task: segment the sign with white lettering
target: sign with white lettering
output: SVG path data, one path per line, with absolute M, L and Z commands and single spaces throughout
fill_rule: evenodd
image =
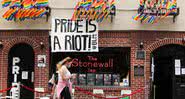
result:
M 104 94 L 103 90 L 101 89 L 93 89 L 93 94 Z
M 73 21 L 69 19 L 52 18 L 52 30 L 50 34 L 51 38 L 51 44 L 52 52 L 98 52 L 98 25 L 96 21 L 88 20 L 77 20 Z
M 15 64 L 20 62 L 20 58 L 18 57 L 13 57 L 13 63 L 12 70 L 12 74 L 14 74 L 14 81 L 16 84 L 17 80 L 17 76 L 19 73 L 20 67 Z
M 35 91 L 42 92 L 44 92 L 44 88 L 35 88 Z
M 13 99 L 20 99 L 20 83 L 12 83 L 12 86 L 15 86 L 10 90 L 10 94 Z
M 121 90 L 121 95 L 127 95 L 131 94 L 131 90 Z

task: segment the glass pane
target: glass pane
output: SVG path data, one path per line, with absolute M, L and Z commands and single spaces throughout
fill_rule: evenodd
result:
M 86 85 L 86 74 L 79 74 L 79 85 Z
M 111 74 L 104 74 L 104 85 L 110 86 L 111 84 Z
M 113 74 L 113 85 L 115 86 L 119 86 L 120 79 L 120 75 L 118 74 Z
M 94 86 L 95 84 L 95 74 L 87 74 L 87 85 Z
M 96 85 L 100 86 L 103 85 L 103 74 L 96 74 Z

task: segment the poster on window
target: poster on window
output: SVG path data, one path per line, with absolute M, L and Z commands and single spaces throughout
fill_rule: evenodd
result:
M 51 51 L 54 52 L 98 52 L 98 25 L 96 21 L 88 20 L 77 20 L 73 21 L 69 19 L 56 18 L 52 18 L 52 29 L 50 33 L 51 39 Z
M 103 74 L 96 74 L 96 85 L 98 86 L 102 86 L 103 84 Z
M 79 85 L 86 85 L 86 74 L 79 74 Z
M 112 77 L 113 81 L 113 85 L 115 86 L 119 86 L 120 80 L 120 75 L 118 74 L 114 74 L 112 75 L 113 79 Z
M 95 74 L 88 73 L 87 76 L 87 85 L 94 86 L 95 84 Z
M 37 60 L 38 64 L 38 67 L 45 67 L 46 65 L 46 55 L 38 55 L 37 59 L 38 57 L 38 62 Z
M 104 85 L 109 86 L 111 85 L 111 74 L 104 74 Z

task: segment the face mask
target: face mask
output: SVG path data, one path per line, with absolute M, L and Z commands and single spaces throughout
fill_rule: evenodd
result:
M 70 68 L 72 66 L 69 64 L 68 63 L 67 68 Z

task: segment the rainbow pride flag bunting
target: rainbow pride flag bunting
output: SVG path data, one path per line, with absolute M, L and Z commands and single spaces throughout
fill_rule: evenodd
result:
M 102 0 L 82 0 L 78 2 L 74 9 L 74 11 L 73 15 L 71 19 L 74 20 L 80 18 L 80 19 L 83 18 L 96 20 L 97 22 L 101 22 L 106 18 L 107 18 L 110 13 L 110 9 L 114 7 L 115 7 L 115 0 L 106 0 L 108 1 Z M 85 12 L 84 10 L 85 8 Z

